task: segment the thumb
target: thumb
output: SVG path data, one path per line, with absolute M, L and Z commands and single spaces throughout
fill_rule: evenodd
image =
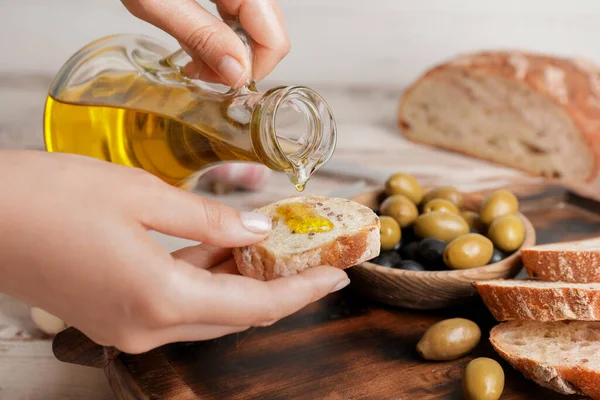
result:
M 239 87 L 248 80 L 250 72 L 250 61 L 245 47 L 240 38 L 223 22 L 202 7 L 194 0 L 150 0 L 146 1 L 132 0 L 121 0 L 127 9 L 135 16 L 165 31 L 179 41 L 194 60 L 199 60 L 220 76 L 225 83 L 233 87 Z
M 245 211 L 241 212 L 228 206 L 169 185 L 161 181 L 156 181 L 156 185 L 149 185 L 145 182 L 132 188 L 136 194 L 135 207 L 132 211 L 140 223 L 146 228 L 177 237 L 205 243 L 214 246 L 231 248 L 255 243 L 265 238 L 271 229 L 271 221 L 269 217 L 263 214 Z M 139 199 L 145 199 L 141 205 Z
M 206 323 L 220 325 L 259 326 L 269 325 L 300 310 L 305 306 L 322 298 L 328 294 L 347 286 L 350 282 L 344 270 L 328 266 L 322 266 L 310 268 L 297 274 L 268 281 L 261 281 L 242 276 L 223 273 L 210 274 L 206 271 L 195 268 L 180 260 L 177 268 L 172 270 L 178 289 L 173 291 L 176 307 L 184 317 L 185 323 Z

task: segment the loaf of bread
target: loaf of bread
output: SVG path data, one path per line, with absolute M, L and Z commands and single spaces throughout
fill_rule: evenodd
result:
M 600 284 L 571 283 L 559 282 L 547 282 L 532 280 L 493 280 L 489 281 L 481 281 L 474 284 L 483 301 L 497 321 L 520 320 L 553 321 L 567 320 L 600 321 Z
M 600 238 L 583 240 L 534 246 L 529 248 L 522 249 L 521 253 L 524 267 L 530 276 L 539 278 L 545 281 L 558 281 L 582 283 L 600 283 Z
M 243 275 L 262 280 L 271 280 L 279 277 L 292 275 L 311 267 L 327 265 L 343 269 L 348 268 L 378 256 L 380 251 L 379 217 L 369 208 L 350 200 L 317 196 L 296 196 L 273 203 L 254 211 L 270 216 L 273 222 L 272 230 L 267 238 L 257 244 L 235 249 L 233 253 L 239 272 Z M 326 229 L 320 229 L 319 224 L 331 225 Z
M 589 396 L 595 399 L 600 399 L 600 323 L 571 321 L 559 322 L 514 321 L 501 324 L 492 329 L 490 335 L 490 342 L 497 352 L 508 362 L 525 376 L 542 386 L 564 394 L 580 394 Z
M 403 134 L 411 140 L 466 154 L 547 177 L 567 179 L 573 181 L 592 181 L 597 176 L 600 153 L 600 70 L 587 62 L 519 52 L 483 52 L 458 57 L 427 72 L 405 91 L 399 109 L 398 121 Z

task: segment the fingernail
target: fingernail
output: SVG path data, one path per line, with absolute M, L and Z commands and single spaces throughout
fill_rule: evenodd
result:
M 230 56 L 224 56 L 220 61 L 217 66 L 218 73 L 232 86 L 237 86 L 243 78 L 244 73 L 244 69 L 240 63 L 234 58 Z
M 350 279 L 346 278 L 346 279 L 341 281 L 332 289 L 330 293 L 332 293 L 338 291 L 342 289 L 350 284 Z
M 261 234 L 266 233 L 271 229 L 271 221 L 269 217 L 265 215 L 257 213 L 251 212 L 241 212 L 240 215 L 242 223 L 246 229 L 252 232 Z

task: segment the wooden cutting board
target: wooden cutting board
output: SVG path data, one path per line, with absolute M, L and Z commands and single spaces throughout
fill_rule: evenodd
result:
M 347 289 L 331 295 L 270 327 L 253 329 L 211 341 L 171 344 L 141 355 L 120 354 L 116 349 L 98 347 L 77 331 L 71 328 L 55 337 L 54 354 L 63 361 L 103 368 L 118 399 L 166 399 L 170 400 L 213 399 L 462 399 L 461 380 L 464 367 L 473 358 L 483 356 L 494 358 L 502 363 L 506 374 L 506 385 L 502 399 L 578 399 L 572 396 L 564 396 L 540 387 L 524 378 L 500 359 L 489 344 L 488 331 L 496 323 L 478 299 L 460 308 L 428 312 L 420 312 L 393 308 L 370 302 L 353 292 L 351 284 Z M 545 185 L 511 187 L 520 197 L 521 209 L 536 227 L 538 244 L 592 237 L 600 235 L 600 202 L 578 190 L 557 185 Z M 482 343 L 468 356 L 451 362 L 422 362 L 414 347 L 428 326 L 440 320 L 459 316 L 475 320 L 483 331 Z

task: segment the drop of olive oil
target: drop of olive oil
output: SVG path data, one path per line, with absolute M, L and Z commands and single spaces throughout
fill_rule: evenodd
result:
M 48 151 L 72 153 L 91 157 L 123 165 L 141 168 L 174 185 L 179 185 L 206 165 L 227 161 L 260 162 L 251 141 L 249 132 L 250 112 L 241 117 L 247 121 L 239 121 L 228 114 L 228 107 L 234 100 L 216 96 L 207 95 L 184 86 L 161 83 L 137 73 L 104 73 L 85 83 L 62 89 L 59 100 L 51 96 L 47 97 L 44 122 L 44 135 Z M 295 181 L 296 189 L 302 192 L 304 183 Z M 251 110 L 250 104 L 245 111 Z
M 284 219 L 285 224 L 289 227 L 291 231 L 299 234 L 320 233 L 327 232 L 332 230 L 334 225 L 330 220 L 318 214 L 314 208 L 314 207 L 304 203 L 294 202 L 280 205 L 276 208 L 276 212 Z

